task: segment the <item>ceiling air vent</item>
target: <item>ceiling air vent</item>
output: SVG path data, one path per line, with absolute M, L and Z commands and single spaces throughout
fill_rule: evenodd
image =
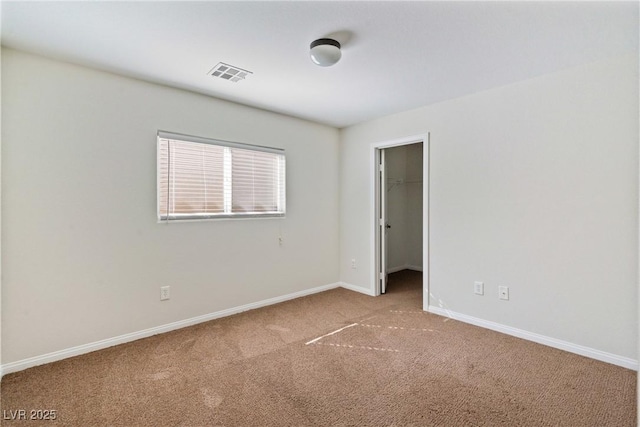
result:
M 210 70 L 208 74 L 214 77 L 224 79 L 233 82 L 237 82 L 245 79 L 249 75 L 254 73 L 235 66 L 220 62 L 211 70 Z

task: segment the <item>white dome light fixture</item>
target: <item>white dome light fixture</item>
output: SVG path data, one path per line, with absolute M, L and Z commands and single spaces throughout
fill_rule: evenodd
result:
M 341 46 L 339 42 L 333 39 L 325 38 L 314 40 L 310 45 L 310 55 L 313 62 L 320 66 L 325 67 L 333 65 L 339 61 L 341 57 Z

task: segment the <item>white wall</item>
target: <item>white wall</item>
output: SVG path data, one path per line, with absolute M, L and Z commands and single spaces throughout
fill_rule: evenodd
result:
M 0 84 L 0 381 L 3 375 L 2 368 L 2 261 L 2 221 L 2 136 L 2 85 Z M 2 82 L 2 56 L 0 53 L 0 83 Z M 0 29 L 1 31 L 2 13 L 2 8 L 0 5 Z
M 406 162 L 407 174 L 406 179 L 407 207 L 405 214 L 407 226 L 410 231 L 407 236 L 407 243 L 408 250 L 406 263 L 410 268 L 423 269 L 423 144 L 412 144 L 407 146 L 406 157 Z
M 2 363 L 6 363 L 303 290 L 338 282 L 338 133 L 336 129 L 187 92 L 3 49 L 2 54 L 2 249 L 3 294 L 2 307 Z M 207 221 L 166 225 L 156 223 L 156 133 L 158 129 L 214 138 L 285 148 L 287 157 L 287 219 Z M 159 286 L 171 285 L 171 301 L 159 302 Z M 284 246 L 277 245 L 280 233 L 284 239 Z
M 364 288 L 373 284 L 370 239 L 371 182 L 369 161 L 370 144 L 430 131 L 430 239 L 430 300 L 431 304 L 459 313 L 628 358 L 637 359 L 638 177 L 638 56 L 632 55 L 599 62 L 349 127 L 341 131 L 341 281 Z M 497 299 L 497 285 L 509 285 L 512 298 L 507 302 Z M 473 280 L 485 281 L 485 297 L 473 295 Z M 358 269 L 349 269 L 348 259 L 359 259 Z

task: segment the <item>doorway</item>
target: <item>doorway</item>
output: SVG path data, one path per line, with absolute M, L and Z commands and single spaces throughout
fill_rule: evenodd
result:
M 422 276 L 422 304 L 425 311 L 428 307 L 428 175 L 429 143 L 427 135 L 386 142 L 373 145 L 374 169 L 374 196 L 375 273 L 374 294 L 379 295 L 386 293 L 393 284 L 388 277 L 397 277 L 405 275 L 397 273 L 407 271 Z

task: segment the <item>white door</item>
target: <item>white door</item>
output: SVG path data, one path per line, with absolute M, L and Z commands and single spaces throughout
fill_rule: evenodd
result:
M 386 237 L 387 229 L 386 200 L 386 185 L 387 181 L 385 163 L 385 149 L 379 149 L 379 162 L 378 166 L 379 172 L 378 194 L 379 200 L 379 204 L 378 221 L 380 241 L 378 258 L 379 256 L 379 270 L 378 275 L 379 279 L 380 293 L 382 294 L 386 293 L 387 281 L 387 241 Z

